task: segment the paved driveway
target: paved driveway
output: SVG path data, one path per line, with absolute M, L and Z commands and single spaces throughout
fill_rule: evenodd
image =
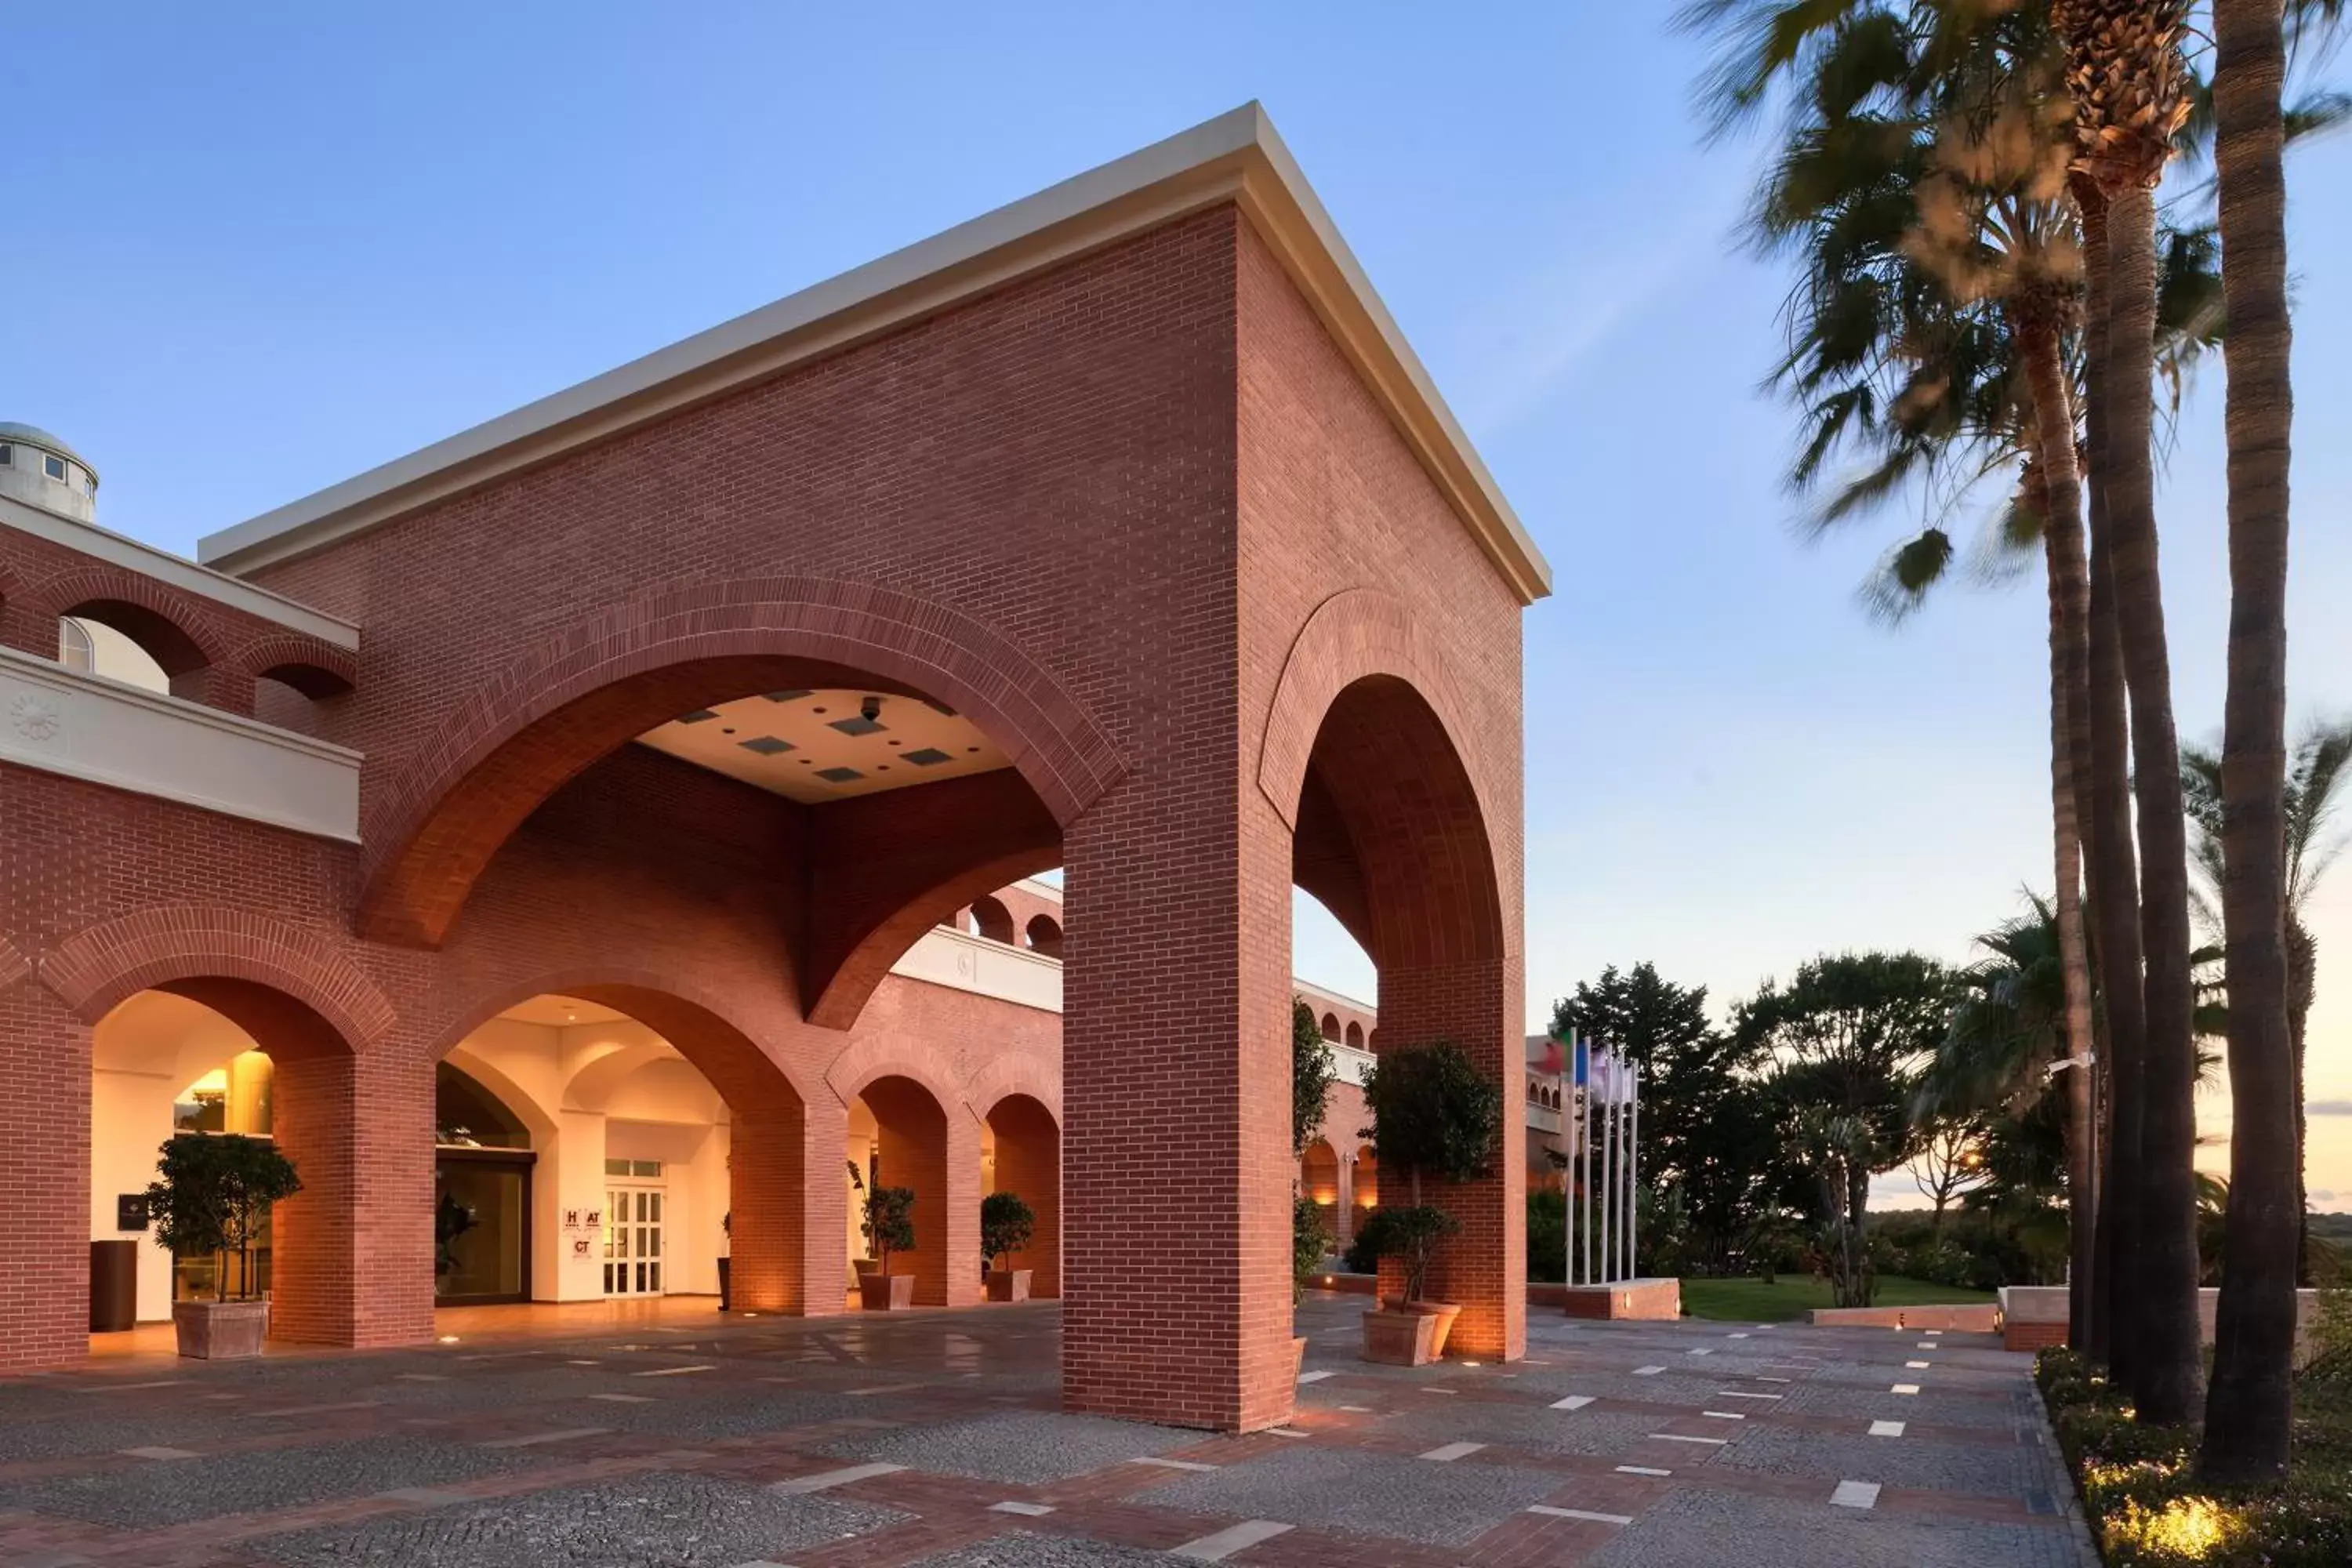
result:
M 942 1568 L 1218 1561 L 1249 1564 L 1561 1564 L 2081 1568 L 2087 1557 L 2030 1384 L 2028 1363 L 1979 1336 L 1717 1324 L 1578 1325 L 1537 1313 L 1526 1363 L 1405 1370 L 1370 1367 L 1355 1357 L 1360 1300 L 1317 1296 L 1300 1312 L 1310 1344 L 1294 1426 L 1237 1439 L 1058 1414 L 1057 1310 L 1050 1305 L 880 1318 L 677 1321 L 618 1332 L 566 1331 L 393 1352 L 286 1356 L 237 1366 L 144 1357 L 0 1384 L 0 1564 L 447 1565 L 451 1568 L 930 1564 Z

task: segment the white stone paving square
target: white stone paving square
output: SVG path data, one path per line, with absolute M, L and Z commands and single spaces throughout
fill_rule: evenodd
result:
M 1869 1436 L 1900 1437 L 1906 1430 L 1906 1423 L 1902 1421 L 1879 1419 L 1870 1422 Z
M 1620 1464 L 1614 1468 L 1617 1472 L 1641 1476 L 1663 1478 L 1671 1476 L 1673 1472 L 1666 1468 Z
M 1838 1482 L 1829 1500 L 1834 1506 L 1865 1510 L 1874 1509 L 1881 1489 L 1879 1483 L 1850 1479 L 1844 1479 Z
M 1632 1517 L 1621 1515 L 1539 1504 L 1531 1507 L 1526 1511 L 1542 1516 L 1624 1526 L 1633 1522 Z
M 1301 1384 L 1306 1384 L 1325 1380 L 1336 1374 L 1333 1371 L 1326 1369 L 1314 1371 L 1301 1373 L 1297 1381 Z
M 1643 1376 L 1657 1375 L 1664 1373 L 1666 1369 L 1662 1365 L 1647 1365 L 1635 1368 L 1633 1375 Z
M 1920 1392 L 1920 1385 L 1916 1384 L 1892 1384 L 1891 1393 L 1900 1395 L 1917 1395 Z
M 1486 1447 L 1486 1443 L 1457 1441 L 1436 1447 L 1417 1456 L 1420 1459 L 1435 1462 L 1451 1463 Z
M 1549 1409 L 1573 1411 L 1582 1408 L 1594 1403 L 1594 1396 L 1577 1394 L 1572 1394 L 1550 1404 Z
M 1004 1500 L 991 1506 L 991 1511 L 995 1511 L 1029 1517 L 1041 1517 L 1055 1511 L 1052 1505 L 1017 1500 Z
M 1923 1360 L 1908 1360 L 1905 1364 L 1907 1370 L 1923 1370 L 1930 1368 L 1932 1363 Z
M 1259 1520 L 1244 1521 L 1171 1549 L 1171 1556 L 1201 1562 L 1219 1562 L 1245 1548 L 1291 1531 L 1295 1527 L 1284 1522 Z

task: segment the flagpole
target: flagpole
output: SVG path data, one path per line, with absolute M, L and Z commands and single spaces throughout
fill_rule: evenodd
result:
M 1588 1039 L 1585 1047 L 1583 1081 L 1579 1084 L 1579 1109 L 1582 1128 L 1579 1149 L 1582 1167 L 1580 1195 L 1584 1207 L 1584 1223 L 1580 1229 L 1583 1250 L 1581 1279 L 1589 1286 L 1591 1282 L 1592 1181 L 1591 1142 L 1591 1047 Z
M 1638 1255 L 1636 1235 L 1638 1221 L 1638 1139 L 1641 1068 L 1636 1063 L 1630 1079 L 1628 1155 L 1626 1242 L 1626 1278 L 1638 1278 Z
M 1608 1081 L 1601 1088 L 1604 1145 L 1603 1163 L 1603 1211 L 1601 1237 L 1603 1259 L 1602 1283 L 1615 1282 L 1616 1248 L 1617 1159 L 1618 1148 L 1614 1100 L 1615 1059 L 1612 1052 L 1609 1062 Z
M 1577 1031 L 1571 1029 L 1564 1045 L 1564 1088 L 1559 1117 L 1567 1144 L 1563 1167 L 1563 1216 L 1564 1233 L 1563 1285 L 1571 1287 L 1575 1282 L 1575 1243 L 1577 1235 L 1575 1200 L 1575 1173 L 1576 1127 L 1573 1100 Z

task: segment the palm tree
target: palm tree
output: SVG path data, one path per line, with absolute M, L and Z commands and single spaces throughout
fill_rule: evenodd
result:
M 2214 0 L 2214 119 L 2228 335 L 2226 425 L 2231 612 L 2221 784 L 2223 918 L 2230 1005 L 2229 1058 L 2233 1106 L 2229 1221 L 2200 1473 L 2219 1482 L 2283 1479 L 2291 1449 L 2294 1293 L 2304 1237 L 2300 1038 L 2293 1033 L 2284 721 L 2291 402 L 2283 160 L 2285 22 L 2282 0 Z
M 2076 135 L 2076 166 L 2102 201 L 2105 241 L 2094 253 L 2102 342 L 2089 369 L 2090 401 L 2104 416 L 2103 439 L 2094 441 L 2095 531 L 2104 523 L 2127 700 L 2141 884 L 2139 908 L 2146 1029 L 2140 1071 L 2144 1092 L 2136 1155 L 2118 1125 L 2116 1153 L 2139 1173 L 2128 1252 L 2137 1262 L 2129 1288 L 2137 1306 L 2126 1371 L 2140 1418 L 2159 1426 L 2184 1423 L 2195 1415 L 2201 1367 L 2197 1311 L 2193 1174 L 2195 1063 L 2187 853 L 2153 502 L 2153 391 L 2157 263 L 2155 193 L 2191 107 L 2182 44 L 2187 0 L 2051 0 L 2050 21 L 2064 45 Z
M 2277 1144 L 2276 1127 L 2290 1124 L 2296 1130 L 2292 1147 L 2292 1213 L 2297 1220 L 2294 1277 L 2297 1284 L 2309 1283 L 2309 1237 L 2304 1215 L 2305 1059 L 2308 1016 L 2315 995 L 2316 942 L 2305 916 L 2317 884 L 2346 843 L 2328 829 L 2342 792 L 2352 785 L 2352 721 L 2313 723 L 2295 745 L 2283 782 L 2284 987 L 2292 1106 L 2288 1122 L 2256 1121 L 2253 1113 L 2240 1110 L 2264 1144 Z M 2191 852 L 2202 883 L 2196 903 L 2204 923 L 2218 934 L 2227 931 L 2224 765 L 2221 757 L 2205 747 L 2183 747 L 2183 790 L 2194 835 Z M 2231 1078 L 2234 1102 L 2240 1080 L 2233 1058 Z M 2265 1147 L 2255 1157 L 2271 1159 L 2276 1152 Z M 2235 1007 L 2226 1016 L 2235 1022 Z
M 2016 484 L 2000 534 L 2041 545 L 2050 595 L 2053 858 L 2072 1057 L 2093 1058 L 2091 988 L 2082 900 L 2082 793 L 2090 776 L 2088 597 L 2070 336 L 2080 279 L 2080 245 L 2065 187 L 2070 120 L 2050 38 L 2038 12 L 1958 17 L 1930 8 L 1858 5 L 1825 18 L 1820 7 L 1750 5 L 1718 0 L 1689 14 L 1734 40 L 1717 74 L 1718 103 L 1736 112 L 1776 69 L 1803 76 L 1805 91 L 1753 224 L 1766 248 L 1797 252 L 1804 269 L 1789 308 L 1792 347 L 1773 380 L 1804 404 L 1806 436 L 1791 478 L 1800 489 L 1816 484 L 1831 454 L 1845 447 L 1874 451 L 1876 460 L 1821 508 L 1824 527 L 1898 493 L 1906 481 L 1958 468 L 1961 484 L 2006 469 Z M 2072 1338 L 2090 1341 L 2094 1260 L 2093 1088 L 2086 1071 L 2074 1080 L 2071 1179 L 2078 1194 Z M 1952 560 L 1949 534 L 1935 524 L 1889 554 L 1873 598 L 1892 617 L 1912 609 Z

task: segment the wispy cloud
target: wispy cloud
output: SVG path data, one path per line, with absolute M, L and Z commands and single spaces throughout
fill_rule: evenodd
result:
M 2315 1116 L 2352 1116 L 2352 1100 L 2339 1099 L 2309 1101 L 2305 1108 L 2307 1114 Z
M 1721 202 L 1700 200 L 1686 205 L 1682 220 L 1670 228 L 1626 235 L 1622 241 L 1597 251 L 1583 247 L 1595 230 L 1585 226 L 1562 237 L 1562 248 L 1489 296 L 1466 325 L 1473 363 L 1483 359 L 1483 371 L 1474 371 L 1463 414 L 1475 438 L 1493 439 L 1537 411 L 1569 383 L 1618 331 L 1685 281 L 1696 268 L 1719 255 L 1727 216 Z

